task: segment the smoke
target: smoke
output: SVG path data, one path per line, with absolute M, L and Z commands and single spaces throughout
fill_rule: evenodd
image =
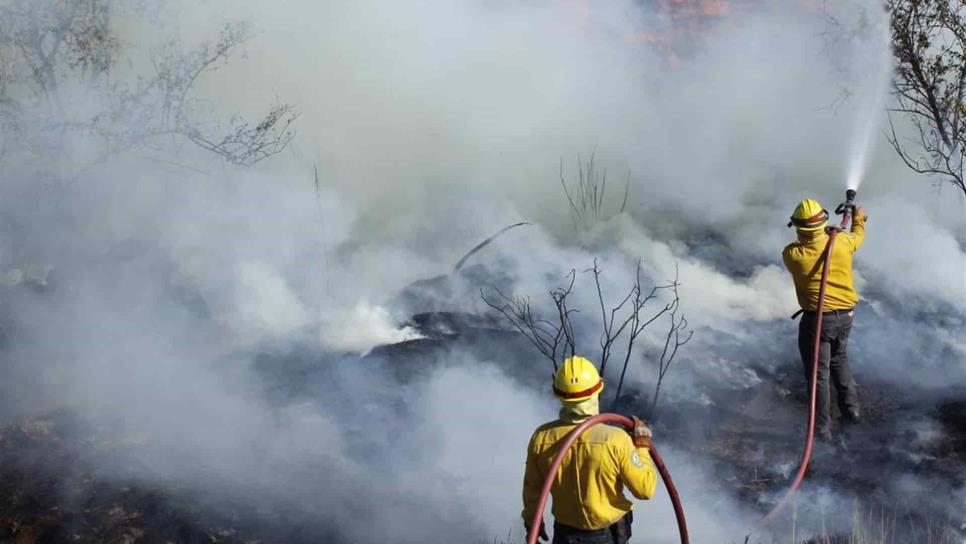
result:
M 683 309 L 696 334 L 667 379 L 663 402 L 709 404 L 714 388 L 749 393 L 762 386 L 764 372 L 801 372 L 789 316 L 797 304 L 779 253 L 794 235 L 783 226 L 799 198 L 818 197 L 830 210 L 841 199 L 856 132 L 872 134 L 867 182 L 858 197 L 871 214 L 866 244 L 855 257 L 863 296 L 852 347 L 861 377 L 906 385 L 911 366 L 923 387 L 948 393 L 966 386 L 966 359 L 959 332 L 966 309 L 966 231 L 962 198 L 934 191 L 893 157 L 867 119 L 883 100 L 881 83 L 854 82 L 868 56 L 884 53 L 878 34 L 855 34 L 864 17 L 874 29 L 884 17 L 876 2 L 850 2 L 827 13 L 793 3 L 737 12 L 694 37 L 691 54 L 674 64 L 638 35 L 642 28 L 671 31 L 660 11 L 633 1 L 292 2 L 179 3 L 153 21 L 123 20 L 119 29 L 136 50 L 121 77 L 134 80 L 147 52 L 171 32 L 190 45 L 216 32 L 225 15 L 251 20 L 259 33 L 238 59 L 202 80 L 204 96 L 219 113 L 247 112 L 277 95 L 300 106 L 299 137 L 289 151 L 250 170 L 227 167 L 186 149 L 130 153 L 83 170 L 70 185 L 39 184 L 30 165 L 4 160 L 1 244 L 5 283 L 23 286 L 26 270 L 51 269 L 49 289 L 6 288 L 3 311 L 13 323 L 4 347 L 4 411 L 12 418 L 66 405 L 88 416 L 110 416 L 149 438 L 140 454 L 146 481 L 201 487 L 212 496 L 258 497 L 306 527 L 303 539 L 325 534 L 351 542 L 491 541 L 508 533 L 519 541 L 519 490 L 528 433 L 557 410 L 545 387 L 547 364 L 533 351 L 492 343 L 437 351 L 357 357 L 382 344 L 437 346 L 406 321 L 419 309 L 396 304 L 398 293 L 414 282 L 446 275 L 465 252 L 498 228 L 525 218 L 537 224 L 509 232 L 474 257 L 482 280 L 460 275 L 449 292 L 427 289 L 434 309 L 480 312 L 479 289 L 492 286 L 540 300 L 575 268 L 581 344 L 596 355 L 596 295 L 586 269 L 598 258 L 605 273 L 604 298 L 618 302 L 630 287 L 638 257 L 648 286 L 679 278 Z M 757 515 L 720 487 L 721 463 L 669 437 L 665 456 L 685 498 L 695 542 L 738 541 Z M 610 213 L 588 232 L 574 232 L 557 176 L 596 149 L 614 195 L 630 171 L 630 196 L 625 214 Z M 676 534 L 663 491 L 637 517 L 655 542 L 673 542 Z M 642 337 L 640 359 L 628 372 L 632 384 L 650 392 L 660 332 Z M 80 171 L 90 152 L 80 138 L 62 169 Z M 681 434 L 698 437 L 709 421 L 691 421 Z M 95 100 L 77 88 L 73 104 Z M 319 196 L 311 174 L 319 166 Z
M 374 306 L 364 301 L 360 301 L 348 314 L 336 316 L 325 323 L 322 327 L 321 342 L 325 345 L 334 349 L 359 352 L 365 354 L 375 346 L 389 344 L 393 344 L 417 339 L 422 337 L 412 328 L 407 326 L 401 327 L 397 326 L 386 309 L 378 306 Z

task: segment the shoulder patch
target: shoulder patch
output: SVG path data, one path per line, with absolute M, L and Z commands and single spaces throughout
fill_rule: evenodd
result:
M 630 459 L 633 465 L 638 468 L 643 468 L 644 464 L 636 449 L 635 448 L 632 452 Z

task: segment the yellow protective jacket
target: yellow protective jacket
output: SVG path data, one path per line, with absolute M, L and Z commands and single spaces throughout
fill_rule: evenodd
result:
M 599 424 L 583 433 L 565 455 L 551 488 L 553 502 L 552 513 L 558 523 L 579 529 L 596 530 L 612 525 L 632 509 L 634 505 L 622 494 L 625 486 L 639 499 L 649 499 L 654 493 L 657 476 L 648 448 L 635 448 L 630 436 L 620 428 Z M 529 442 L 523 488 L 523 520 L 528 525 L 533 518 L 545 476 L 565 436 L 581 422 L 557 420 L 538 427 Z
M 823 229 L 815 232 L 798 232 L 798 240 L 786 246 L 783 252 L 783 261 L 793 278 L 800 307 L 807 311 L 816 311 L 823 264 L 822 256 L 829 239 L 828 235 Z M 852 258 L 854 253 L 862 244 L 864 240 L 866 217 L 853 217 L 851 232 L 837 234 L 830 260 L 824 311 L 852 309 L 858 302 L 859 298 L 853 284 Z

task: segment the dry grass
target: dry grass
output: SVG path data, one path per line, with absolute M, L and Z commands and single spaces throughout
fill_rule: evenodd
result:
M 793 521 L 787 539 L 777 540 L 754 540 L 749 536 L 740 541 L 729 541 L 728 544 L 935 544 L 962 544 L 966 541 L 965 526 L 957 529 L 953 521 L 947 517 L 922 520 L 909 515 L 902 515 L 895 512 L 889 512 L 880 507 L 862 507 L 856 500 L 853 504 L 849 527 L 843 528 L 834 528 L 826 527 L 823 519 L 823 527 L 818 534 L 808 536 L 800 534 L 801 530 L 797 522 L 797 512 L 793 512 Z M 507 537 L 477 542 L 480 544 L 519 544 L 526 541 L 521 531 L 509 530 Z
M 955 529 L 952 520 L 947 517 L 941 518 L 932 517 L 924 519 L 918 516 L 906 515 L 887 511 L 882 507 L 863 507 L 855 500 L 852 510 L 850 526 L 847 533 L 837 530 L 831 531 L 823 526 L 822 532 L 803 541 L 802 544 L 962 544 L 963 538 Z M 792 543 L 799 542 L 793 537 Z

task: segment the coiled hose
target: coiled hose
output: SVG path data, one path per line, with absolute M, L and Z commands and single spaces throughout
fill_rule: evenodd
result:
M 808 467 L 813 449 L 817 407 L 817 382 L 819 363 L 824 304 L 829 268 L 829 263 L 837 233 L 846 227 L 850 219 L 850 213 L 846 208 L 841 224 L 836 228 L 830 229 L 829 240 L 823 253 L 823 265 L 816 314 L 813 350 L 812 371 L 810 387 L 809 413 L 805 446 L 797 473 L 785 495 L 757 525 L 763 526 L 772 520 L 787 504 L 800 486 Z
M 633 421 L 621 415 L 609 413 L 594 416 L 581 423 L 566 436 L 559 451 L 552 461 L 544 481 L 534 517 L 529 526 L 528 544 L 536 544 L 543 518 L 543 514 L 554 479 L 566 453 L 579 436 L 589 428 L 600 423 L 613 423 L 621 425 L 628 429 L 632 429 L 634 425 Z M 653 446 L 649 452 L 663 480 L 673 506 L 678 526 L 682 544 L 688 544 L 689 540 L 687 527 L 684 513 L 680 498 L 662 458 Z

